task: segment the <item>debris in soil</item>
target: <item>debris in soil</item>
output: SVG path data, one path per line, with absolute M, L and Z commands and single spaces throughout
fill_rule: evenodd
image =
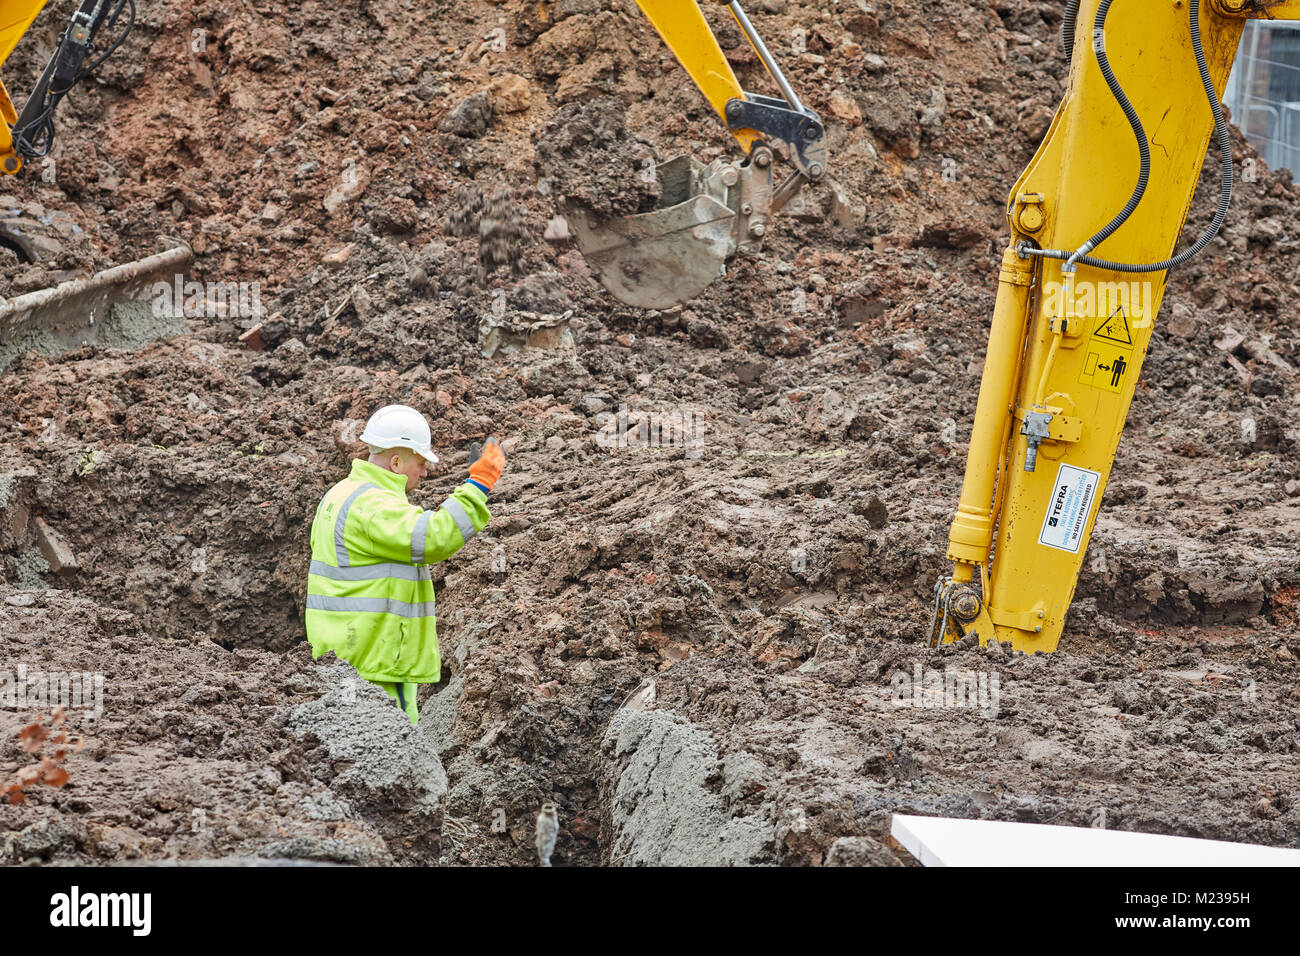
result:
M 658 157 L 651 146 L 638 138 L 628 129 L 623 105 L 616 99 L 603 97 L 589 102 L 572 102 L 558 109 L 534 138 L 535 162 L 538 177 L 559 203 L 579 205 L 601 219 L 652 211 L 656 206 L 662 190 L 655 168 Z
M 467 97 L 455 106 L 438 127 L 442 131 L 466 138 L 479 138 L 487 133 L 492 117 L 492 101 L 489 91 L 481 91 Z
M 448 232 L 454 236 L 463 237 L 478 236 L 480 220 L 483 214 L 484 202 L 483 190 L 477 184 L 468 184 L 458 188 L 452 198 L 452 209 L 447 221 Z
M 316 777 L 329 783 L 332 792 L 351 802 L 353 813 L 368 820 L 384 838 L 389 849 L 400 859 L 419 863 L 440 853 L 443 810 L 447 791 L 447 780 L 434 746 L 412 726 L 394 726 L 392 702 L 376 687 L 358 679 L 349 666 L 339 664 L 332 671 L 335 689 L 316 699 L 296 706 L 287 723 L 289 733 L 317 747 L 305 757 Z
M 559 830 L 559 825 L 556 807 L 553 803 L 544 803 L 537 817 L 535 842 L 539 865 L 543 867 L 551 867 L 551 860 Z
M 9 298 L 53 286 L 65 281 L 87 277 L 114 264 L 97 247 L 91 236 L 66 212 L 46 209 L 41 203 L 33 201 L 6 206 L 14 200 L 4 196 L 0 201 L 0 289 L 0 298 Z

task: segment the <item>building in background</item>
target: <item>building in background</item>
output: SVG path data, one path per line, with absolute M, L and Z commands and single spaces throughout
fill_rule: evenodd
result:
M 1238 60 L 1229 80 L 1224 99 L 1235 123 L 1239 126 L 1270 168 L 1288 167 L 1300 180 L 1300 24 L 1293 21 L 1252 20 L 1247 23 Z

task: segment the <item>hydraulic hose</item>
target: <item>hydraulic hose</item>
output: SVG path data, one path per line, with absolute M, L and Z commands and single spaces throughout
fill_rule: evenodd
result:
M 1072 63 L 1078 16 L 1082 0 L 1069 0 L 1065 13 L 1062 31 L 1067 65 Z
M 134 26 L 136 14 L 135 0 L 83 0 L 73 23 L 60 38 L 58 45 L 28 101 L 13 127 L 12 136 L 16 151 L 29 160 L 48 155 L 55 137 L 54 114 L 63 97 L 75 86 L 83 81 L 123 44 Z M 125 8 L 127 12 L 127 20 L 124 28 L 109 45 L 87 65 L 82 63 L 82 57 L 94 54 L 94 43 L 102 27 L 114 30 Z M 78 42 L 74 30 L 80 17 L 86 24 L 84 42 Z
M 1105 27 L 1114 0 L 1102 0 L 1098 10 L 1094 26 L 1093 48 L 1102 74 L 1114 97 L 1121 107 L 1134 133 L 1140 154 L 1140 165 L 1138 179 L 1128 203 L 1110 222 L 1069 256 L 1063 271 L 1070 273 L 1074 272 L 1078 261 L 1089 253 L 1127 221 L 1140 204 L 1150 180 L 1151 162 L 1150 146 L 1141 120 L 1114 73 L 1105 48 Z
M 1113 223 L 1075 252 L 1038 249 L 1022 242 L 1017 249 L 1022 256 L 1033 256 L 1068 261 L 1064 271 L 1072 272 L 1074 264 L 1081 263 L 1092 267 L 1127 273 L 1157 273 L 1185 264 L 1201 252 L 1217 235 L 1226 219 L 1233 193 L 1234 175 L 1230 138 L 1225 117 L 1215 89 L 1204 52 L 1199 14 L 1201 0 L 1190 0 L 1190 25 L 1194 51 L 1203 86 L 1215 121 L 1215 132 L 1220 152 L 1223 181 L 1218 209 L 1211 224 L 1191 246 L 1170 258 L 1159 262 L 1140 264 L 1118 263 L 1086 255 L 1102 240 L 1109 236 L 1131 213 L 1136 204 L 1133 200 Z M 1114 77 L 1105 58 L 1103 38 L 1099 32 L 1095 46 L 1102 70 L 1117 100 L 1130 118 L 1143 158 L 1143 168 L 1134 195 L 1139 202 L 1150 173 L 1149 148 L 1145 133 L 1126 96 Z M 1098 16 L 1099 25 L 1104 25 L 1104 11 L 1108 10 L 1111 2 L 1104 2 Z

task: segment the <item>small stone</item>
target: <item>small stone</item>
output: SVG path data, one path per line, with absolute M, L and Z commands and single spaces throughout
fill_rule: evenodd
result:
M 337 269 L 342 267 L 348 260 L 354 252 L 356 247 L 354 243 L 348 243 L 329 252 L 322 257 L 322 264 L 331 269 Z
M 853 198 L 843 186 L 833 180 L 829 182 L 832 199 L 830 218 L 840 228 L 851 229 L 866 216 L 866 209 L 864 205 L 854 203 Z
M 492 113 L 491 97 L 487 89 L 466 97 L 452 109 L 439 125 L 440 131 L 453 134 L 464 138 L 478 138 L 486 134 L 490 124 Z
M 351 294 L 351 298 L 352 306 L 359 319 L 364 322 L 373 312 L 373 300 L 370 294 L 364 287 L 359 286 L 354 288 Z
M 265 347 L 265 342 L 262 337 L 263 323 L 259 323 L 249 328 L 238 337 L 238 341 L 254 351 L 262 351 Z
M 1199 331 L 1200 327 L 1200 321 L 1192 309 L 1184 303 L 1175 303 L 1171 311 L 1171 316 L 1167 327 L 1170 334 L 1176 338 L 1183 340 L 1194 339 Z
M 527 110 L 531 104 L 531 89 L 527 80 L 523 77 L 516 74 L 504 74 L 493 81 L 489 88 L 492 112 L 497 114 L 522 112 Z
M 900 866 L 898 858 L 883 845 L 871 837 L 855 836 L 837 838 L 828 850 L 825 865 L 832 867 Z
M 549 220 L 545 228 L 543 236 L 544 240 L 557 243 L 567 240 L 570 236 L 569 228 L 566 219 L 562 216 L 556 216 Z
M 822 220 L 825 216 L 825 212 L 821 204 L 809 189 L 801 189 L 787 204 L 783 211 L 783 215 L 805 221 L 814 222 Z
M 28 607 L 35 603 L 36 599 L 34 594 L 24 592 L 6 596 L 5 603 L 11 606 L 18 607 Z
M 1246 336 L 1231 327 L 1224 327 L 1220 336 L 1214 343 L 1215 347 L 1225 352 L 1231 353 L 1234 352 L 1244 344 Z
M 333 215 L 339 211 L 349 202 L 359 197 L 365 190 L 369 182 L 369 177 L 365 170 L 358 167 L 353 163 L 347 163 L 341 173 L 339 182 L 328 192 L 323 201 L 323 206 L 328 214 Z
M 830 94 L 829 101 L 830 113 L 851 128 L 861 125 L 863 119 L 861 109 L 855 99 L 841 90 L 835 90 Z
M 36 517 L 34 521 L 38 547 L 54 573 L 64 575 L 75 573 L 79 569 L 76 556 L 63 537 L 40 517 Z

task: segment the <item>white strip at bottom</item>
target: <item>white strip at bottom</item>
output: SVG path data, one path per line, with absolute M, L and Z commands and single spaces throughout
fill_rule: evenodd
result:
M 1179 867 L 1242 866 L 1300 866 L 1300 850 L 1136 832 L 1010 822 L 893 815 L 890 834 L 925 866 L 1029 866 L 1156 866 Z

